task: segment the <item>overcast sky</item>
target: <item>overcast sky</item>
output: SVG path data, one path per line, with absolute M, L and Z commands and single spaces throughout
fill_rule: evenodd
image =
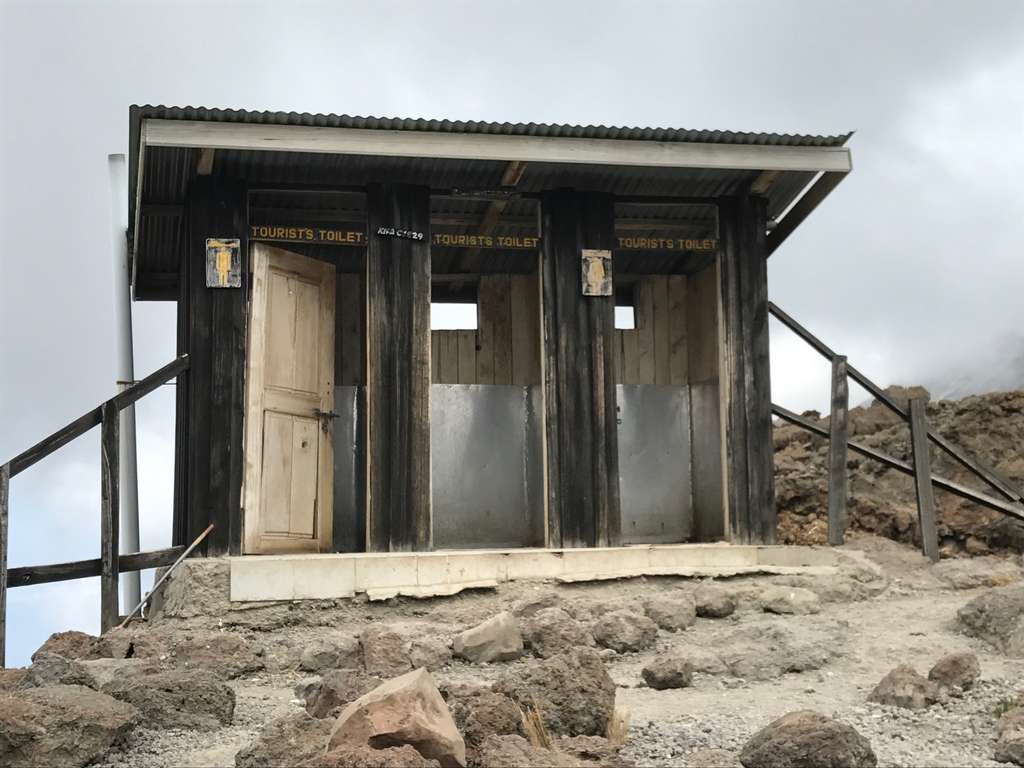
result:
M 1024 206 L 1019 188 L 1024 166 L 1024 2 L 671 2 L 329 2 L 317 3 L 0 2 L 0 131 L 0 460 L 5 460 L 115 392 L 107 154 L 127 151 L 128 105 L 145 103 L 437 118 L 582 123 L 813 133 L 858 132 L 851 143 L 855 171 L 769 261 L 769 296 L 879 382 L 926 383 L 936 395 L 1021 386 L 1024 364 L 1021 244 L 1024 239 Z M 12 490 L 11 566 L 98 556 L 98 435 L 92 433 L 15 479 Z M 70 628 L 98 630 L 98 585 L 94 579 L 9 592 L 8 664 L 21 664 L 51 631 Z M 138 411 L 143 548 L 169 545 L 174 392 L 166 388 L 143 402 Z M 772 324 L 773 400 L 796 409 L 826 406 L 826 364 Z M 174 305 L 146 302 L 135 306 L 136 372 L 140 377 L 171 359 L 174 352 Z

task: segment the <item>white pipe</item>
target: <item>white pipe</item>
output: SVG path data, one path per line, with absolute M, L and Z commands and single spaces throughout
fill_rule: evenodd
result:
M 131 278 L 127 244 L 128 196 L 125 154 L 110 154 L 108 160 L 111 201 L 111 233 L 114 262 L 114 308 L 116 347 L 116 377 L 119 382 L 134 382 L 133 340 L 131 305 Z M 120 441 L 120 551 L 125 554 L 140 552 L 135 410 L 133 405 L 121 411 Z M 127 609 L 140 603 L 140 572 L 134 571 L 121 575 L 122 605 Z M 125 383 L 120 386 L 125 388 L 131 384 Z

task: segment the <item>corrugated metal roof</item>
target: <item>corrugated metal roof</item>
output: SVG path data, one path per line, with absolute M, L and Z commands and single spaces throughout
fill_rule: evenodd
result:
M 197 107 L 178 107 L 159 105 L 131 106 L 132 122 L 148 118 L 159 119 L 313 126 L 370 129 L 557 137 L 755 145 L 824 147 L 842 146 L 852 134 L 824 135 L 788 134 L 651 127 L 604 126 L 545 123 L 521 123 L 482 121 L 436 120 L 417 118 L 381 117 L 285 112 L 259 111 Z
M 436 132 L 538 136 L 551 137 L 803 147 L 840 147 L 851 134 L 828 136 L 683 129 L 363 117 L 344 115 L 257 111 L 145 105 L 130 107 L 130 222 L 134 229 L 140 129 L 143 119 L 157 119 Z M 243 150 L 218 150 L 212 174 L 244 179 L 253 187 L 281 185 L 314 189 L 338 185 L 358 186 L 382 178 L 446 189 L 500 188 L 506 163 L 497 161 L 385 157 Z M 165 296 L 166 286 L 177 280 L 179 261 L 187 246 L 183 205 L 190 180 L 195 175 L 199 149 L 161 147 L 147 149 L 135 273 L 145 282 L 136 285 L 141 297 Z M 529 194 L 564 186 L 608 192 L 617 195 L 715 198 L 749 186 L 758 172 L 696 168 L 646 168 L 529 163 L 515 186 L 518 193 Z M 767 194 L 770 216 L 776 216 L 786 209 L 814 177 L 813 173 L 789 171 L 780 174 Z M 494 232 L 516 231 L 515 218 L 529 214 L 515 200 L 504 206 L 507 219 L 496 223 Z M 504 264 L 511 271 L 522 259 L 522 253 L 500 258 L 492 251 L 487 265 Z M 439 257 L 439 266 L 468 268 L 466 255 Z M 455 202 L 434 200 L 431 216 L 441 216 L 454 209 Z M 289 198 L 272 202 L 278 208 L 301 208 L 312 203 Z M 487 204 L 465 202 L 466 210 L 482 214 Z M 665 210 L 637 211 L 635 216 L 666 217 Z M 447 227 L 448 231 L 472 231 L 472 225 Z M 706 226 L 700 215 L 691 223 L 700 229 Z M 156 279 L 156 288 L 144 281 Z

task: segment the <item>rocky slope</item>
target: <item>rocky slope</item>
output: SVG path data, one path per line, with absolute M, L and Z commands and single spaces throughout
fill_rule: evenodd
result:
M 1008 391 L 928 404 L 929 425 L 973 458 L 993 468 L 1019 487 L 1024 485 L 1024 391 Z M 825 543 L 827 530 L 827 440 L 794 426 L 776 423 L 774 431 L 777 505 L 779 513 L 778 539 L 780 543 Z M 920 544 L 913 479 L 851 452 L 848 461 L 850 484 L 848 511 L 851 528 L 916 545 Z M 937 519 L 943 555 L 983 554 L 991 550 L 1024 551 L 1024 523 L 936 489 Z M 905 461 L 912 460 L 908 425 L 887 408 L 876 402 L 850 410 L 850 438 Z M 985 484 L 941 451 L 933 448 L 931 454 L 932 472 L 994 496 Z M 891 387 L 886 393 L 904 405 L 909 397 L 929 396 L 922 388 Z M 807 415 L 826 427 L 829 419 L 811 411 Z

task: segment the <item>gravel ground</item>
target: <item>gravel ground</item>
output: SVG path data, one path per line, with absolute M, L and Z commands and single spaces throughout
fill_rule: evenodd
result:
M 870 740 L 881 766 L 997 766 L 992 757 L 996 707 L 1000 702 L 1024 694 L 1024 660 L 1009 660 L 983 643 L 957 633 L 956 610 L 986 588 L 953 590 L 917 552 L 886 540 L 861 537 L 847 547 L 864 552 L 883 569 L 888 587 L 879 597 L 851 602 L 831 594 L 820 613 L 806 616 L 769 616 L 745 598 L 773 582 L 771 576 L 724 581 L 740 594 L 741 611 L 728 619 L 702 619 L 682 633 L 659 633 L 656 648 L 639 654 L 610 655 L 607 668 L 618 687 L 617 704 L 630 712 L 631 726 L 624 755 L 640 766 L 736 766 L 739 752 L 749 736 L 779 716 L 796 709 L 813 709 L 849 723 Z M 574 609 L 604 602 L 636 609 L 645 595 L 694 586 L 685 580 L 639 580 L 572 586 L 521 584 L 439 600 L 352 607 L 334 625 L 320 616 L 321 626 L 290 625 L 259 636 L 276 670 L 232 682 L 237 698 L 234 724 L 211 732 L 138 730 L 100 764 L 105 768 L 133 768 L 173 766 L 233 766 L 235 753 L 251 741 L 267 721 L 295 710 L 293 686 L 309 676 L 288 670 L 289 660 L 320 632 L 357 631 L 362 625 L 383 620 L 403 625 L 403 632 L 447 636 L 528 597 L 555 590 Z M 723 674 L 697 674 L 688 689 L 656 691 L 642 685 L 639 672 L 648 661 L 663 653 L 709 655 L 745 643 L 756 648 L 765 637 L 765 654 L 785 653 L 815 660 L 806 671 L 750 680 Z M 905 661 L 924 674 L 940 656 L 963 649 L 978 654 L 983 681 L 961 697 L 916 713 L 866 703 L 867 694 L 889 670 Z M 490 682 L 531 662 L 524 661 L 476 666 L 457 661 L 434 675 L 439 681 Z M 829 584 L 806 584 L 827 596 Z M 778 637 L 791 647 L 779 651 Z

